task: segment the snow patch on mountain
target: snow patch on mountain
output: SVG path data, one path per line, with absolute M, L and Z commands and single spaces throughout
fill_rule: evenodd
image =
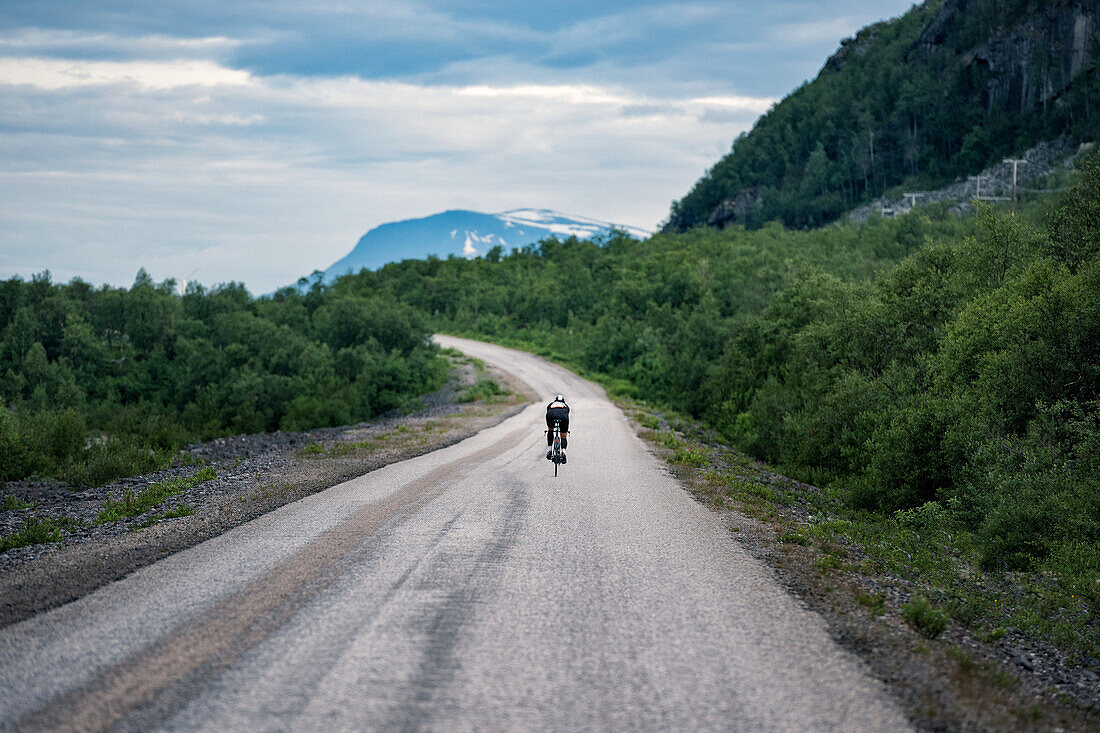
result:
M 325 271 L 325 280 L 330 281 L 348 272 L 357 272 L 361 269 L 375 269 L 387 263 L 410 259 L 425 259 L 431 256 L 441 257 L 460 256 L 470 258 L 482 256 L 496 246 L 506 249 L 528 245 L 550 237 L 561 239 L 573 236 L 582 239 L 589 239 L 618 229 L 638 238 L 647 238 L 651 232 L 635 227 L 624 226 L 589 218 L 572 216 L 546 209 L 515 209 L 497 214 L 491 214 L 462 210 L 447 211 L 427 217 L 384 224 L 367 232 L 352 251 Z
M 565 237 L 572 236 L 587 239 L 612 229 L 620 229 L 636 237 L 643 238 L 649 236 L 650 232 L 634 227 L 629 227 L 589 218 L 564 215 L 547 209 L 516 209 L 497 214 L 509 227 L 526 225 L 527 227 L 544 229 Z

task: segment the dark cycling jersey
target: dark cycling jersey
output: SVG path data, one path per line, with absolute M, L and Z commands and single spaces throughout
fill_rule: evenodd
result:
M 558 420 L 563 436 L 563 449 L 565 446 L 565 435 L 569 430 L 569 414 L 570 408 L 565 402 L 556 400 L 547 405 L 546 416 L 546 424 L 549 431 L 553 430 L 554 422 Z M 552 432 L 547 432 L 547 443 L 549 446 L 552 442 Z

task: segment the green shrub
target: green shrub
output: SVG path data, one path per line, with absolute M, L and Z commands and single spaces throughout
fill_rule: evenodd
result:
M 1100 228 L 1100 152 L 1091 155 L 1081 166 L 1082 173 L 1070 194 L 1066 196 L 1063 203 L 1051 216 L 1049 226 L 1051 233 L 1051 251 L 1055 257 L 1075 267 L 1100 253 L 1100 239 L 1096 236 Z
M 120 500 L 106 500 L 101 511 L 96 518 L 95 523 L 99 524 L 140 515 L 152 508 L 168 497 L 179 494 L 202 483 L 216 478 L 216 471 L 211 467 L 206 467 L 187 477 L 176 478 L 153 484 L 138 493 L 126 488 Z
M 924 401 L 918 404 L 895 410 L 889 423 L 869 441 L 871 460 L 866 481 L 858 485 L 863 491 L 852 496 L 857 506 L 882 511 L 893 511 L 920 506 L 936 499 L 941 490 L 950 485 L 950 467 L 944 459 L 942 448 L 944 421 L 940 405 Z
M 911 598 L 902 608 L 903 617 L 923 635 L 930 639 L 935 639 L 945 630 L 948 618 L 947 614 L 937 609 L 925 597 L 917 595 Z
M 792 530 L 788 530 L 778 535 L 777 540 L 782 543 L 795 544 L 807 546 L 811 543 L 805 535 Z
M 55 411 L 44 411 L 33 416 L 30 428 L 38 439 L 39 449 L 57 465 L 62 465 L 83 450 L 87 429 L 84 417 L 71 408 Z
M 194 514 L 194 509 L 185 502 L 181 502 L 176 508 L 168 511 L 160 515 L 161 519 L 177 518 L 187 516 Z
M 455 401 L 466 403 L 485 399 L 485 401 L 497 396 L 509 394 L 507 390 L 501 387 L 495 380 L 488 378 L 479 378 L 474 384 L 461 391 Z
M 31 517 L 25 520 L 20 530 L 0 540 L 0 552 L 5 552 L 12 549 L 35 544 L 59 542 L 61 538 L 61 528 L 60 524 L 48 518 L 42 519 Z
M 0 481 L 20 479 L 38 470 L 41 465 L 41 458 L 32 451 L 31 444 L 18 419 L 6 409 L 0 406 Z
M 1012 491 L 1010 496 L 1001 496 L 982 523 L 978 533 L 981 550 L 981 565 L 987 569 L 1004 569 L 1017 570 L 1030 568 L 1033 563 L 1042 559 L 1049 551 L 1051 526 L 1047 523 L 1056 520 L 1051 515 L 1047 497 L 1032 491 Z
M 5 511 L 20 510 L 34 507 L 33 503 L 23 501 L 16 494 L 8 494 L 3 497 L 2 509 Z
M 147 528 L 162 520 L 182 517 L 194 514 L 194 509 L 185 502 L 182 502 L 175 508 L 162 513 L 153 515 L 137 525 L 137 529 L 142 529 Z
M 947 513 L 940 504 L 934 501 L 930 501 L 920 506 L 911 509 L 895 511 L 894 517 L 902 526 L 920 532 L 945 531 L 949 520 Z
M 166 468 L 172 463 L 175 454 L 142 446 L 132 441 L 115 438 L 105 438 L 92 443 L 78 455 L 73 457 L 67 467 L 59 472 L 59 477 L 76 486 L 101 486 L 111 482 L 118 478 L 132 476 Z
M 884 593 L 872 593 L 870 594 L 860 594 L 856 597 L 859 604 L 866 608 L 871 615 L 876 617 L 885 614 L 885 599 L 886 597 Z
M 706 466 L 709 462 L 709 458 L 703 450 L 692 446 L 685 445 L 675 447 L 672 455 L 669 459 L 669 463 L 699 467 Z

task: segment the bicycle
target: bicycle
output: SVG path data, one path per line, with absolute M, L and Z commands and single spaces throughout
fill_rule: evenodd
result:
M 553 437 L 551 452 L 551 459 L 554 465 L 554 476 L 557 477 L 558 473 L 558 466 L 564 462 L 564 455 L 561 448 L 561 441 L 560 420 L 554 420 Z

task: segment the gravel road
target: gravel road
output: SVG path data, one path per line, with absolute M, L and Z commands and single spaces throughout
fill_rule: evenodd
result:
M 0 729 L 35 730 L 316 730 L 715 729 L 719 730 L 907 730 L 906 720 L 857 660 L 831 641 L 821 621 L 781 588 L 767 569 L 737 546 L 716 516 L 690 498 L 645 447 L 598 387 L 526 353 L 442 336 L 437 340 L 502 367 L 543 395 L 564 392 L 573 407 L 569 460 L 556 480 L 545 460 L 541 404 L 451 447 L 383 468 L 276 510 L 211 540 L 162 560 L 75 602 L 0 630 Z

